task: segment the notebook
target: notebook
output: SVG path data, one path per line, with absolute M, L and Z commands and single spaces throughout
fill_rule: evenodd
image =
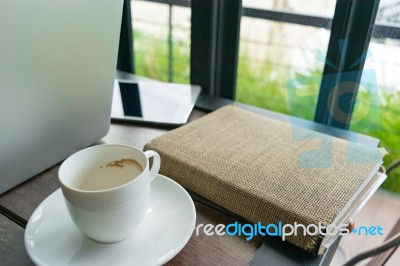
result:
M 330 226 L 329 233 L 323 232 L 311 235 L 299 226 L 298 235 L 285 235 L 285 240 L 290 242 L 311 253 L 322 254 L 343 231 L 338 228 L 356 213 L 386 178 L 385 174 L 378 172 L 382 164 L 382 159 L 386 152 L 382 149 L 365 146 L 261 116 L 234 106 L 226 106 L 197 120 L 150 141 L 144 148 L 157 151 L 162 158 L 161 173 L 175 180 L 186 188 L 196 193 L 255 224 L 259 222 L 264 225 L 301 224 L 305 227 L 312 225 Z

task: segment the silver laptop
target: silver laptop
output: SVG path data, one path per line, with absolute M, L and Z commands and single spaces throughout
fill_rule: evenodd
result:
M 123 0 L 51 1 L 53 0 L 13 1 L 0 1 L 0 194 L 5 191 L 59 162 L 74 152 L 96 142 L 106 134 L 109 128 L 113 88 L 117 58 Z

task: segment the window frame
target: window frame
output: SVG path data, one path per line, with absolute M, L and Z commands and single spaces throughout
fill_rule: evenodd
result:
M 328 47 L 326 59 L 331 61 L 336 68 L 332 68 L 326 63 L 324 68 L 315 114 L 314 121 L 327 125 L 345 129 L 349 129 L 359 87 L 364 66 L 365 60 L 361 60 L 360 64 L 352 65 L 367 52 L 371 38 L 379 5 L 379 0 L 337 0 L 335 10 Z M 344 97 L 340 87 L 344 83 L 351 84 L 351 88 L 347 84 L 346 93 L 349 97 Z M 345 76 L 350 72 L 355 74 Z

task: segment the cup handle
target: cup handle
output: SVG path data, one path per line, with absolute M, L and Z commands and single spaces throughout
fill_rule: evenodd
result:
M 147 150 L 149 151 L 145 151 L 144 153 L 148 159 L 149 160 L 152 156 L 153 158 L 153 160 L 151 169 L 149 169 L 149 172 L 150 182 L 154 180 L 158 173 L 160 168 L 160 161 L 161 163 L 160 157 L 158 153 L 152 150 Z

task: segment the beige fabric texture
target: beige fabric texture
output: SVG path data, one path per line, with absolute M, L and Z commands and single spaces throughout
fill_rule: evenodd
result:
M 260 221 L 264 224 L 281 222 L 290 224 L 301 223 L 305 225 L 322 223 L 329 225 L 377 164 L 381 164 L 383 158 L 379 149 L 367 147 L 275 120 L 266 118 L 234 106 L 227 106 L 186 125 L 165 134 L 150 141 L 145 148 L 157 151 L 162 158 L 160 173 L 174 179 L 183 186 L 232 212 L 240 215 L 253 223 Z M 301 234 L 297 236 L 289 236 L 286 240 L 311 253 L 316 253 L 322 239 L 321 235 L 311 236 Z

